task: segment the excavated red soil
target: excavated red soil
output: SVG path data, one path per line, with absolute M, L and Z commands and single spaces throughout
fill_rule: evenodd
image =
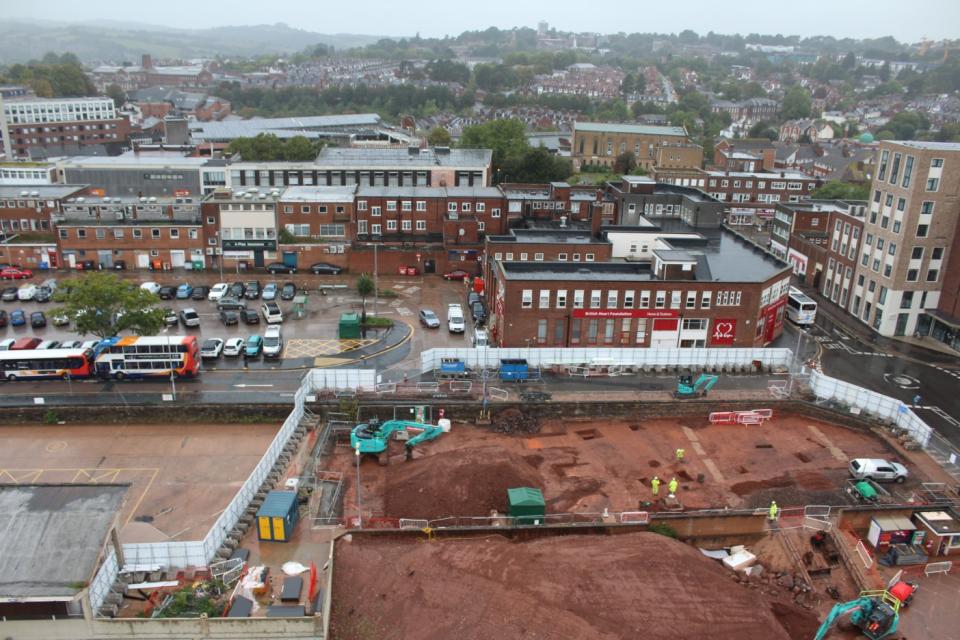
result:
M 464 515 L 488 516 L 491 510 L 507 513 L 507 489 L 515 487 L 531 487 L 544 489 L 540 474 L 535 468 L 543 461 L 542 456 L 523 457 L 494 446 L 487 446 L 463 450 L 438 453 L 428 457 L 388 467 L 384 499 L 384 509 L 387 514 L 405 517 L 430 519 Z M 585 489 L 586 494 L 592 493 L 597 487 Z
M 469 539 L 389 539 L 356 537 L 336 543 L 331 636 L 334 640 L 352 640 L 358 638 L 445 640 L 581 639 L 710 640 L 810 640 L 819 626 L 815 614 L 790 604 L 774 601 L 731 579 L 732 573 L 690 546 L 653 533 L 638 533 L 607 537 L 569 536 L 512 542 L 498 535 Z

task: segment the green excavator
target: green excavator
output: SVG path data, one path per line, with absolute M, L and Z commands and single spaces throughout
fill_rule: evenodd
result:
M 887 591 L 865 591 L 855 600 L 835 605 L 826 618 L 813 640 L 822 640 L 841 616 L 849 614 L 851 623 L 859 629 L 862 634 L 870 640 L 881 640 L 895 633 L 899 623 L 899 610 L 902 602 L 901 598 Z
M 391 420 L 381 423 L 373 419 L 368 423 L 358 424 L 351 432 L 350 441 L 351 447 L 361 455 L 368 455 L 377 456 L 380 464 L 387 465 L 388 457 L 388 447 L 390 439 L 397 434 L 416 434 L 406 440 L 405 447 L 408 460 L 412 455 L 413 448 L 424 442 L 435 439 L 444 433 L 440 426 L 410 421 L 396 420 Z

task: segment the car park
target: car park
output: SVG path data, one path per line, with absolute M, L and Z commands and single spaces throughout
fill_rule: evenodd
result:
M 263 304 L 261 309 L 265 320 L 266 320 L 267 324 L 283 323 L 283 316 L 279 305 L 273 302 L 267 302 Z
M 0 294 L 0 299 L 7 302 L 16 300 L 18 293 L 18 287 L 7 287 L 3 289 L 2 294 Z
M 229 285 L 228 296 L 240 299 L 244 297 L 245 292 L 246 288 L 243 282 L 234 282 Z
M 238 311 L 246 308 L 245 302 L 235 297 L 225 297 L 217 300 L 217 306 L 218 310 L 233 310 Z
M 194 287 L 190 297 L 191 300 L 198 301 L 206 300 L 208 295 L 210 291 L 210 287 L 199 285 Z
M 258 313 L 255 309 L 247 309 L 245 308 L 241 310 L 240 309 L 239 314 L 246 325 L 260 324 L 260 317 Z
M 243 353 L 245 358 L 255 358 L 260 356 L 263 346 L 263 338 L 258 335 L 252 335 L 247 338 L 247 340 L 245 344 Z
M 192 308 L 186 308 L 180 311 L 180 318 L 185 327 L 200 327 L 200 317 L 196 310 Z
M 24 326 L 27 321 L 26 315 L 23 309 L 14 309 L 10 314 L 10 325 L 14 327 L 20 326 Z
M 280 299 L 288 301 L 293 299 L 296 294 L 296 287 L 294 283 L 290 282 L 287 282 L 282 285 L 280 293 Z
M 852 477 L 858 480 L 868 479 L 870 480 L 903 483 L 909 475 L 907 468 L 901 464 L 882 459 L 858 458 L 850 461 L 848 469 Z
M 281 356 L 283 348 L 283 343 L 281 329 L 278 325 L 267 327 L 264 335 L 263 342 L 263 353 L 264 357 L 276 358 Z
M 206 298 L 211 301 L 217 301 L 224 297 L 229 289 L 229 285 L 226 283 L 217 283 L 211 287 Z
M 173 299 L 176 294 L 176 288 L 169 286 L 161 286 L 157 293 L 158 297 L 162 300 L 166 300 Z
M 41 311 L 35 311 L 30 314 L 30 323 L 32 328 L 43 328 L 47 326 L 47 320 L 45 314 Z
M 174 309 L 168 307 L 163 309 L 163 317 L 164 323 L 168 326 L 176 326 L 179 324 L 179 320 L 178 315 Z
M 200 353 L 202 359 L 214 359 L 219 357 L 224 347 L 224 340 L 217 338 L 204 340 L 201 346 Z
M 5 279 L 14 279 L 16 280 L 30 278 L 33 274 L 31 270 L 12 267 L 8 267 L 0 270 L 0 278 Z
M 287 265 L 283 263 L 276 262 L 269 264 L 265 269 L 270 273 L 274 275 L 282 273 L 287 274 L 294 274 L 297 270 L 295 266 Z
M 177 288 L 175 293 L 177 299 L 188 299 L 192 296 L 193 290 L 193 286 L 188 283 L 181 283 Z
M 461 280 L 461 281 L 470 277 L 470 274 L 464 270 L 460 269 L 454 269 L 454 270 L 447 272 L 442 275 L 445 280 Z
M 232 310 L 221 310 L 219 314 L 220 319 L 222 323 L 226 326 L 235 325 L 239 323 L 239 312 Z
M 239 356 L 245 346 L 245 342 L 243 338 L 236 337 L 234 338 L 230 338 L 225 341 L 222 352 L 224 356 L 233 356 L 231 357 Z
M 277 283 L 273 282 L 268 282 L 263 288 L 261 297 L 265 301 L 275 300 L 277 296 L 278 292 L 278 287 Z
M 244 297 L 250 300 L 259 299 L 261 292 L 261 287 L 259 281 L 249 281 L 244 284 L 245 288 Z
M 441 323 L 439 318 L 431 309 L 421 309 L 419 313 L 419 320 L 422 325 L 428 328 L 439 328 Z
M 342 267 L 330 263 L 322 262 L 311 264 L 310 270 L 313 274 L 320 275 L 320 274 L 333 275 L 338 275 L 343 271 Z
M 158 294 L 161 288 L 161 284 L 151 281 L 141 283 L 140 288 L 154 294 Z
M 17 295 L 17 299 L 21 301 L 29 301 L 33 300 L 39 288 L 35 284 L 27 283 L 19 287 Z

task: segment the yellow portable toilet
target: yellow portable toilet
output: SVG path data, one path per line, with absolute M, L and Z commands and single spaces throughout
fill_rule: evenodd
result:
M 266 497 L 257 514 L 258 538 L 262 541 L 277 541 L 284 542 L 289 541 L 298 520 L 297 491 L 270 491 Z

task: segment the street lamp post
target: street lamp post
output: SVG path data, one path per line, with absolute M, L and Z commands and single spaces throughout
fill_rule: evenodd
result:
M 355 449 L 356 466 L 357 472 L 356 492 L 357 496 L 358 522 L 358 528 L 362 529 L 362 508 L 361 495 L 360 472 L 360 462 L 361 458 L 360 451 L 360 445 L 358 442 Z

